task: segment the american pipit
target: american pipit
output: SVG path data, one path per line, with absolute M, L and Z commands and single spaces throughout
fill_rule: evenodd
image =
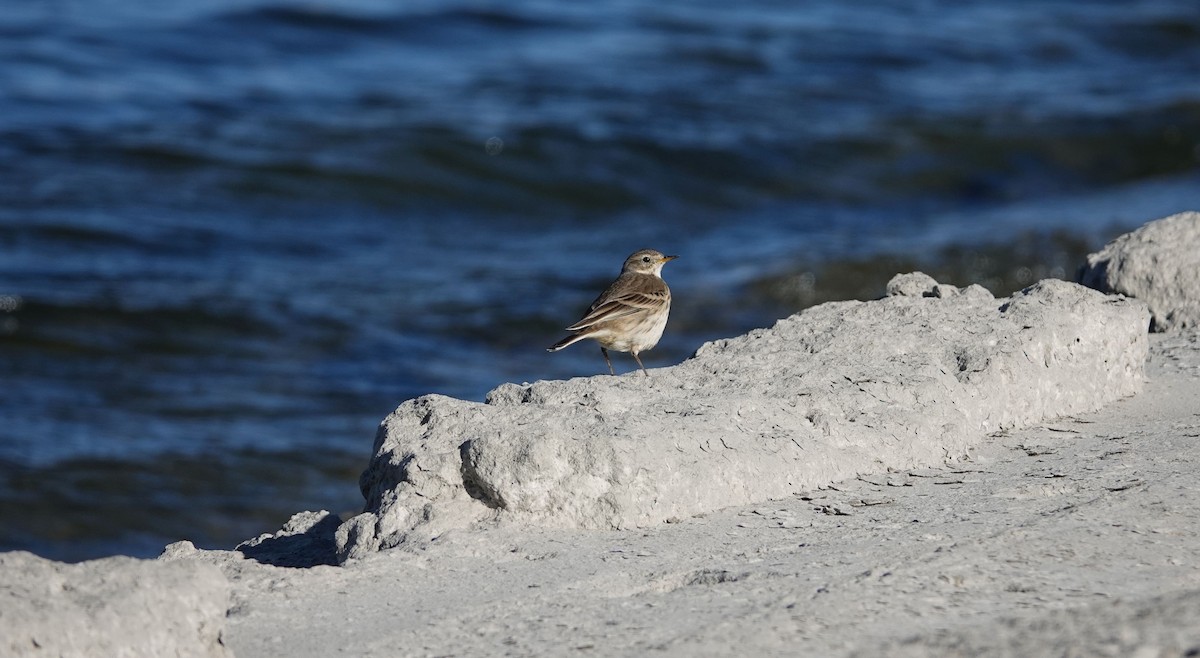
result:
M 615 375 L 607 349 L 631 353 L 646 377 L 647 372 L 639 357 L 640 352 L 653 348 L 660 340 L 668 318 L 671 301 L 671 292 L 661 277 L 662 265 L 678 256 L 665 256 L 656 250 L 644 249 L 634 253 L 626 259 L 620 275 L 593 303 L 582 319 L 567 328 L 572 334 L 547 349 L 552 353 L 584 339 L 593 339 L 598 342 L 611 374 Z

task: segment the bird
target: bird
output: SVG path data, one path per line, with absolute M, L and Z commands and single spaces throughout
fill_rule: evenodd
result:
M 667 322 L 671 303 L 670 289 L 660 275 L 664 264 L 679 257 L 665 255 L 653 249 L 642 249 L 631 254 L 625 261 L 620 275 L 608 288 L 595 299 L 581 320 L 565 328 L 571 334 L 548 348 L 547 352 L 555 352 L 584 339 L 597 340 L 611 375 L 616 375 L 607 351 L 630 352 L 645 376 L 649 374 L 639 357 L 640 352 L 651 349 L 659 342 Z

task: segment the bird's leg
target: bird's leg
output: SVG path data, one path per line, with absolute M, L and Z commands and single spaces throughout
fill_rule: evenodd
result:
M 648 377 L 648 373 L 645 368 L 636 352 L 631 352 L 632 356 L 641 368 L 644 375 Z
M 604 357 L 610 371 L 610 374 L 615 376 L 615 372 L 612 365 L 608 354 L 607 349 L 601 346 L 601 351 Z

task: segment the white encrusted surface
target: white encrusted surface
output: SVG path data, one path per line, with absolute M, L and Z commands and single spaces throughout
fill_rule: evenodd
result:
M 1200 212 L 1183 212 L 1148 223 L 1133 232 L 1122 235 L 1098 252 L 1088 256 L 1087 264 L 1080 272 L 1080 280 L 1083 284 L 1104 292 L 1120 293 L 1143 300 L 1151 311 L 1154 331 L 1173 332 L 1200 327 Z
M 1002 301 L 975 287 L 961 291 L 909 276 L 910 284 L 891 286 L 895 295 L 878 301 L 827 303 L 737 338 L 708 343 L 681 365 L 652 371 L 651 376 L 595 377 L 500 386 L 482 404 L 429 395 L 404 403 L 382 423 L 371 462 L 361 480 L 367 511 L 344 524 L 336 537 L 342 560 L 408 542 L 429 540 L 446 531 L 498 517 L 556 527 L 609 528 L 644 527 L 726 507 L 771 499 L 860 474 L 938 464 L 962 456 L 991 432 L 1029 425 L 1052 417 L 1092 410 L 1141 390 L 1148 314 L 1140 302 L 1101 294 L 1066 281 L 1046 280 Z

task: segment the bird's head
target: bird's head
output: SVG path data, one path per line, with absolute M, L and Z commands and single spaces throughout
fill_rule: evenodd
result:
M 665 263 L 678 258 L 678 256 L 665 256 L 661 252 L 650 249 L 643 249 L 632 254 L 625 260 L 622 272 L 634 272 L 661 276 L 661 271 Z

